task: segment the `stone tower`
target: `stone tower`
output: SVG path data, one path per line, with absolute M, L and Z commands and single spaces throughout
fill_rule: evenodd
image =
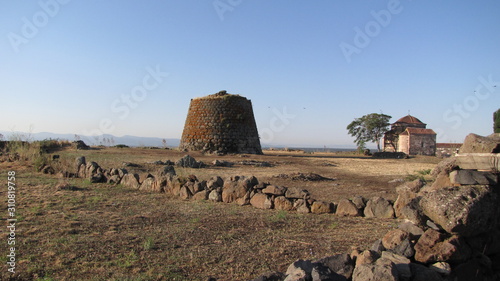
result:
M 250 100 L 242 96 L 229 94 L 225 90 L 218 93 L 204 97 L 191 99 L 190 105 L 183 132 L 179 149 L 189 151 L 200 151 L 212 153 L 237 153 L 262 154 L 262 151 L 253 112 L 252 105 Z

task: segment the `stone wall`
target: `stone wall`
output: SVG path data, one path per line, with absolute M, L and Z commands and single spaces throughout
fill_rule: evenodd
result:
M 227 94 L 224 90 L 216 94 L 204 97 L 192 99 L 190 105 L 180 145 L 180 150 L 191 151 L 200 151 L 219 154 L 234 153 L 262 154 L 262 151 L 253 112 L 251 101 L 242 96 Z
M 312 198 L 307 190 L 299 188 L 289 188 L 261 182 L 255 177 L 232 177 L 225 179 L 215 176 L 207 181 L 199 180 L 194 174 L 186 178 L 177 177 L 173 165 L 166 165 L 163 170 L 155 174 L 140 175 L 129 173 L 123 169 L 104 169 L 94 162 L 86 162 L 85 157 L 78 157 L 75 164 L 76 173 L 62 172 L 63 176 L 77 176 L 97 182 L 119 183 L 129 188 L 147 192 L 159 192 L 177 196 L 182 199 L 203 200 L 253 206 L 262 209 L 277 209 L 302 213 L 331 214 L 343 216 L 359 216 L 391 219 L 397 218 L 402 221 L 397 229 L 392 230 L 375 242 L 370 250 L 356 249 L 350 253 L 338 254 L 316 260 L 297 260 L 290 265 L 286 272 L 271 272 L 258 277 L 252 281 L 343 280 L 347 281 L 404 280 L 466 281 L 475 280 L 500 280 L 500 213 L 499 174 L 495 171 L 482 171 L 461 169 L 455 158 L 449 158 L 439 164 L 431 173 L 435 178 L 431 185 L 419 179 L 396 187 L 398 197 L 395 203 L 380 197 L 374 197 L 367 200 L 359 195 L 336 203 L 323 201 Z M 187 162 L 201 163 L 190 157 L 185 157 L 175 163 L 181 166 Z
M 399 140 L 400 144 L 399 145 L 401 151 L 409 155 L 435 155 L 436 147 L 436 139 L 435 135 L 424 135 L 415 134 L 411 135 L 400 135 Z

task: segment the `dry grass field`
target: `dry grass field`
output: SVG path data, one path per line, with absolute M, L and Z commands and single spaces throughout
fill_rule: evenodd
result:
M 86 179 L 63 179 L 35 172 L 31 163 L 21 161 L 13 162 L 3 161 L 0 165 L 3 177 L 2 182 L 7 182 L 7 171 L 15 171 L 17 181 L 16 274 L 7 273 L 7 229 L 1 228 L 2 253 L 0 259 L 3 265 L 0 280 L 206 280 L 209 276 L 220 280 L 249 280 L 269 270 L 285 271 L 287 266 L 296 259 L 314 259 L 338 253 L 350 252 L 351 247 L 368 248 L 372 242 L 397 225 L 397 220 L 389 220 L 340 217 L 332 214 L 318 215 L 268 210 L 222 203 L 187 201 L 157 193 L 149 193 L 126 189 L 122 185 L 92 184 Z M 203 180 L 212 176 L 255 175 L 259 180 L 287 186 L 299 186 L 309 190 L 314 198 L 333 202 L 358 195 L 369 197 L 378 195 L 390 199 L 396 199 L 394 188 L 399 183 L 390 181 L 413 176 L 433 168 L 440 160 L 433 157 L 418 157 L 401 160 L 374 159 L 350 154 L 318 153 L 312 154 L 275 151 L 266 151 L 264 155 L 247 155 L 207 156 L 197 153 L 189 153 L 198 160 L 209 164 L 216 159 L 232 162 L 232 167 L 208 167 L 200 169 L 176 168 L 177 174 L 186 176 L 192 174 Z M 156 171 L 160 166 L 151 163 L 158 160 L 177 160 L 187 153 L 172 150 L 131 148 L 104 148 L 97 150 L 81 150 L 67 149 L 56 152 L 60 157 L 58 165 L 72 171 L 75 157 L 83 156 L 105 168 L 120 168 L 126 162 L 140 164 L 135 172 Z M 293 180 L 279 175 L 297 173 L 315 173 L 334 180 L 318 181 Z M 264 161 L 270 163 L 272 167 L 260 167 L 249 164 Z M 7 188 L 1 188 L 0 197 L 7 199 Z M 8 217 L 6 211 L 2 211 L 1 218 L 5 221 Z M 58 188 L 62 183 L 66 188 Z

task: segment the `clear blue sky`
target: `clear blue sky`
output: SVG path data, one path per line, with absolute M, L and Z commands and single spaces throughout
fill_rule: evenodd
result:
M 252 99 L 258 128 L 264 143 L 304 146 L 331 146 L 354 145 L 345 127 L 355 118 L 373 112 L 391 115 L 394 121 L 410 113 L 438 132 L 439 142 L 461 142 L 469 132 L 485 135 L 492 133 L 492 113 L 500 107 L 500 1 L 336 1 L 254 0 L 180 1 L 78 0 L 2 1 L 0 5 L 0 94 L 2 105 L 0 112 L 0 130 L 84 134 L 104 132 L 118 136 L 127 135 L 173 138 L 180 138 L 191 98 L 203 96 L 223 90 Z

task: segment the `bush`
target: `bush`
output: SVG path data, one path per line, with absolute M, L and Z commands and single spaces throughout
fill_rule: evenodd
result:
M 117 148 L 128 148 L 130 147 L 124 144 L 119 144 L 114 146 Z

